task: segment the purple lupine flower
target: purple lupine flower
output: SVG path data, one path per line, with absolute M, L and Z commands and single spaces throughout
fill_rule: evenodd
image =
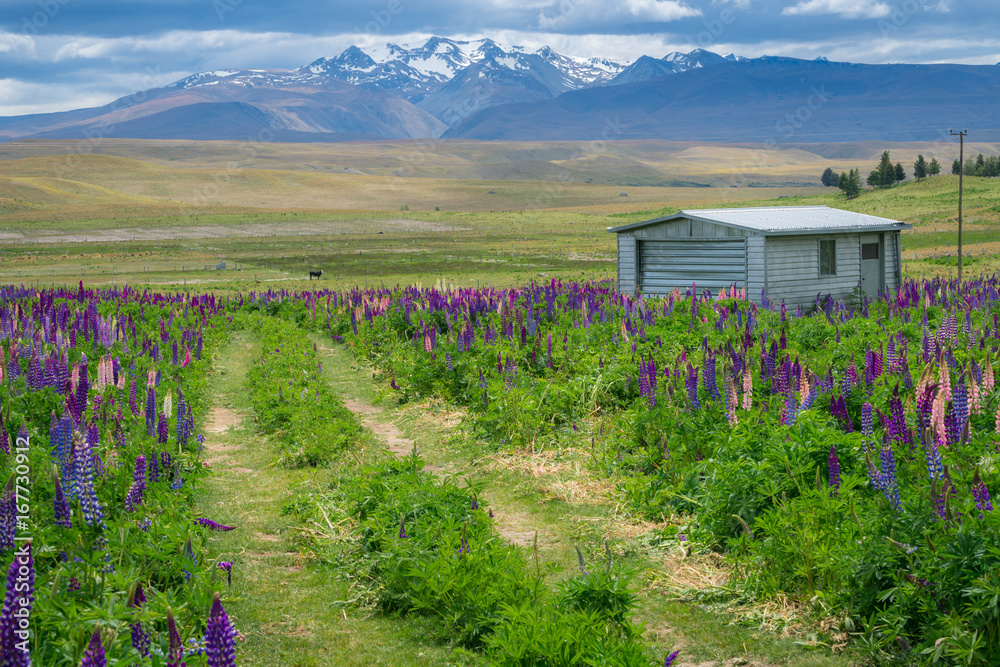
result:
M 162 444 L 166 444 L 168 440 L 169 430 L 168 420 L 167 416 L 162 413 L 158 415 L 157 432 L 157 441 Z
M 137 400 L 137 382 L 134 373 L 131 373 L 129 380 L 129 408 L 133 417 L 138 417 L 139 411 Z
M 235 667 L 235 642 L 236 634 L 222 605 L 219 593 L 215 593 L 212 606 L 207 623 L 205 639 L 205 645 L 207 660 L 207 667 Z
M 924 446 L 925 450 L 925 456 L 929 478 L 932 482 L 936 479 L 940 479 L 943 475 L 943 464 L 936 436 L 931 433 L 925 440 Z
M 142 503 L 146 486 L 147 473 L 145 456 L 140 454 L 136 458 L 133 478 L 133 482 L 128 492 L 124 504 L 125 511 L 133 512 Z
M 68 528 L 72 528 L 71 513 L 69 503 L 64 494 L 62 484 L 54 467 L 53 470 L 53 479 L 55 488 L 54 501 L 54 521 L 56 525 Z
M 505 387 L 508 392 L 514 387 L 517 376 L 517 367 L 513 360 L 513 359 L 508 358 L 504 368 L 505 380 Z
M 190 434 L 190 430 L 188 428 L 189 410 L 182 391 L 178 387 L 177 417 L 176 415 L 176 440 L 179 447 L 184 447 Z
M 952 403 L 956 433 L 961 433 L 969 417 L 969 409 L 967 397 L 967 386 L 965 380 L 965 375 L 963 372 L 952 387 Z M 957 435 L 956 440 L 961 436 Z
M 790 425 L 794 424 L 800 407 L 798 403 L 793 389 L 788 389 L 786 395 L 786 399 L 781 420 L 783 424 Z
M 398 536 L 401 539 L 407 539 L 408 537 L 405 528 L 405 521 L 403 517 L 401 517 L 400 522 L 400 526 Z
M 227 585 L 231 587 L 231 574 L 233 565 L 233 561 L 220 561 L 217 566 L 227 574 Z
M 940 488 L 936 480 L 932 481 L 931 490 L 935 513 L 936 518 L 947 519 L 947 499 L 949 492 L 950 480 L 942 478 Z
M 872 404 L 866 401 L 862 406 L 861 412 L 862 438 L 863 448 L 867 449 L 867 446 L 872 443 L 874 435 L 873 426 L 873 409 Z
M 160 478 L 160 470 L 159 466 L 160 458 L 157 452 L 153 450 L 147 460 L 147 478 L 149 482 L 157 482 Z
M 100 634 L 100 627 L 98 624 L 93 631 L 89 644 L 86 649 L 81 663 L 81 667 L 106 667 L 107 663 L 105 653 Z
M 987 511 L 992 511 L 993 508 L 988 490 L 985 483 L 980 479 L 978 467 L 974 473 L 973 481 L 971 489 L 977 508 L 980 512 L 980 517 L 982 517 L 982 512 Z
M 674 663 L 675 659 L 676 659 L 680 652 L 679 650 L 675 650 L 666 657 L 663 667 L 672 667 Z
M 131 640 L 131 644 L 142 657 L 150 657 L 151 653 L 151 639 L 148 633 L 143 627 L 141 621 L 137 620 L 129 624 Z M 139 611 L 146 601 L 146 597 L 141 583 L 137 583 L 134 591 L 128 602 L 127 606 Z
M 692 410 L 697 410 L 700 408 L 700 404 L 697 393 L 698 387 L 698 369 L 689 363 L 687 365 L 687 376 L 685 380 L 686 389 L 688 394 L 688 398 L 691 405 Z
M 899 489 L 896 477 L 896 465 L 894 453 L 890 444 L 887 443 L 883 445 L 881 452 L 881 470 L 880 483 L 885 497 L 896 510 L 897 512 L 902 510 Z
M 196 518 L 195 522 L 213 531 L 222 532 L 232 531 L 236 528 L 233 526 L 225 526 L 207 518 Z
M 716 355 L 708 351 L 705 355 L 704 359 L 703 378 L 703 384 L 706 390 L 712 398 L 717 400 L 722 398 L 718 388 L 717 377 L 717 372 Z
M 97 497 L 94 485 L 94 459 L 92 450 L 87 438 L 77 429 L 73 434 L 73 444 L 79 499 L 85 522 L 92 527 L 98 527 L 103 526 L 103 509 Z
M 154 386 L 148 384 L 147 391 L 145 414 L 145 418 L 147 435 L 152 436 L 156 433 L 156 395 Z
M 897 385 L 889 401 L 890 415 L 889 415 L 892 425 L 892 435 L 894 439 L 907 446 L 912 446 L 913 442 L 911 433 L 906 423 L 903 405 L 902 401 L 899 395 L 899 389 Z
M 173 466 L 173 478 L 170 486 L 171 490 L 177 491 L 181 489 L 184 481 L 181 475 L 179 461 L 174 461 Z
M 841 472 L 839 460 L 836 453 L 835 445 L 832 445 L 828 456 L 829 472 L 829 484 L 831 488 L 831 496 L 837 496 L 841 484 Z
M 166 667 L 186 667 L 186 662 L 182 661 L 184 653 L 183 645 L 173 614 L 172 609 L 168 607 L 167 614 L 167 621 L 169 640 L 169 644 Z

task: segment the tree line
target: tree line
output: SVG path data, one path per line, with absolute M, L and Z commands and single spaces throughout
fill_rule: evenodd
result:
M 889 150 L 885 150 L 881 155 L 878 165 L 868 175 L 864 182 L 871 188 L 888 188 L 904 180 L 908 177 L 900 161 L 893 164 Z M 1000 177 L 1000 155 L 985 156 L 981 153 L 974 157 L 970 156 L 965 162 L 964 167 L 958 159 L 954 160 L 951 173 L 982 177 Z M 822 185 L 829 187 L 838 187 L 849 199 L 858 196 L 863 187 L 859 169 L 843 172 L 838 176 L 829 166 L 821 176 Z M 928 163 L 922 154 L 918 155 L 913 165 L 913 177 L 918 180 L 941 174 L 941 164 L 933 157 Z
M 957 175 L 961 172 L 965 175 L 969 176 L 986 177 L 993 178 L 1000 177 L 1000 156 L 996 155 L 990 156 L 985 156 L 981 153 L 974 157 L 970 156 L 965 162 L 964 168 L 958 159 L 954 160 L 952 166 L 952 174 Z

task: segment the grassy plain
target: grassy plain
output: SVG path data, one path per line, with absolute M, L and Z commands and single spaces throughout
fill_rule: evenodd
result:
M 904 235 L 904 272 L 915 276 L 949 272 L 956 245 L 957 178 L 941 176 L 845 200 L 832 189 L 789 185 L 817 181 L 822 169 L 872 168 L 883 144 L 815 145 L 768 151 L 759 146 L 701 146 L 679 142 L 612 142 L 601 152 L 579 142 L 396 142 L 319 145 L 105 140 L 81 147 L 74 142 L 17 142 L 0 145 L 0 281 L 46 284 L 129 282 L 167 287 L 213 289 L 305 287 L 309 269 L 324 269 L 323 287 L 381 284 L 455 285 L 508 284 L 549 277 L 606 278 L 615 275 L 614 240 L 606 228 L 690 208 L 766 205 L 824 204 L 912 222 L 915 228 Z M 964 241 L 976 272 L 999 269 L 1000 181 L 966 179 Z M 892 145 L 893 157 L 906 163 L 919 151 L 949 164 L 950 144 Z M 698 183 L 699 187 L 658 187 L 647 183 Z M 970 146 L 992 154 L 996 145 Z M 777 187 L 743 187 L 747 184 L 779 183 Z

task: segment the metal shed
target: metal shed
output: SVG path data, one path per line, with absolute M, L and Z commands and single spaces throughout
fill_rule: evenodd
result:
M 714 292 L 735 283 L 757 302 L 764 293 L 769 299 L 793 305 L 813 303 L 818 293 L 840 299 L 849 298 L 857 287 L 872 297 L 886 288 L 896 289 L 901 283 L 901 259 L 900 232 L 913 226 L 894 220 L 821 206 L 688 210 L 669 216 L 607 229 L 617 236 L 618 284 L 620 291 L 662 295 L 676 288 L 686 289 L 694 285 Z

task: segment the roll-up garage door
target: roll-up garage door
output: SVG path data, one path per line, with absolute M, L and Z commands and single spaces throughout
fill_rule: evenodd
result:
M 664 294 L 675 288 L 685 289 L 696 283 L 697 287 L 715 292 L 734 283 L 739 287 L 745 287 L 746 271 L 745 240 L 735 239 L 696 241 L 664 240 L 641 240 L 639 244 L 640 290 L 647 294 Z

